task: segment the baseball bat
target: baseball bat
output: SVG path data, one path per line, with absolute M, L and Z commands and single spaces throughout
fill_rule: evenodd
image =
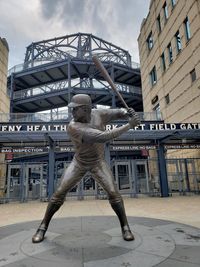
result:
M 125 108 L 128 109 L 129 109 L 128 105 L 127 105 L 119 91 L 117 90 L 116 86 L 111 78 L 109 74 L 97 56 L 93 56 L 93 61 L 95 64 L 97 68 L 101 73 L 105 80 L 108 82 L 112 89 L 117 95 L 122 102 Z

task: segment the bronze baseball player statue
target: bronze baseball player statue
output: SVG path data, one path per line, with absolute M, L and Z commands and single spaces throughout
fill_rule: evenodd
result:
M 124 240 L 129 241 L 134 240 L 134 237 L 129 227 L 126 215 L 122 198 L 114 181 L 113 175 L 104 158 L 104 143 L 105 143 L 119 136 L 123 133 L 136 126 L 140 123 L 136 113 L 135 113 L 133 109 L 126 111 L 118 109 L 92 109 L 92 104 L 91 99 L 88 95 L 82 94 L 78 94 L 73 96 L 69 105 L 72 110 L 73 118 L 69 124 L 67 131 L 75 147 L 75 154 L 72 161 L 63 174 L 61 183 L 58 189 L 52 196 L 48 205 L 43 219 L 38 229 L 32 238 L 32 243 L 38 243 L 44 240 L 44 237 L 51 219 L 54 214 L 64 202 L 66 194 L 75 186 L 88 171 L 90 172 L 92 176 L 102 187 L 108 194 L 109 201 L 112 207 L 119 219 Z M 128 119 L 128 123 L 110 131 L 105 131 L 105 125 L 116 119 Z

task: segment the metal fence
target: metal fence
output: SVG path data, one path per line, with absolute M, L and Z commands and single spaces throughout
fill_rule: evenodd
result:
M 26 162 L 16 163 L 8 162 L 6 163 L 0 163 L 0 203 L 5 203 L 11 201 L 16 201 L 23 202 L 33 200 L 48 201 L 48 164 L 43 162 Z M 121 195 L 130 197 L 147 196 L 161 196 L 160 180 L 157 159 L 139 159 L 129 160 L 125 159 L 123 160 L 113 160 L 111 163 L 111 169 L 118 188 Z M 169 193 L 170 195 L 177 194 L 183 195 L 188 194 L 200 194 L 200 159 L 167 159 L 166 163 L 168 179 Z M 74 187 L 66 196 L 67 198 L 80 200 L 89 198 L 106 199 L 107 195 L 105 191 L 93 179 L 89 173 L 86 173 L 81 182 Z M 69 162 L 60 161 L 56 161 L 55 167 L 54 190 L 58 187 L 62 178 L 62 174 L 69 164 Z
M 1 202 L 16 201 L 24 202 L 25 201 L 37 199 L 43 200 L 47 199 L 48 178 L 47 180 L 48 167 L 47 163 L 35 162 L 29 163 L 0 163 L 0 198 Z
M 48 164 L 40 162 L 31 162 L 13 163 L 8 163 L 0 164 L 0 196 L 1 202 L 16 201 L 24 202 L 25 201 L 36 199 L 43 201 L 47 200 L 48 196 Z M 132 197 L 136 197 L 140 194 L 156 195 L 160 195 L 160 191 L 158 170 L 156 161 L 152 160 L 118 160 L 112 162 L 111 167 L 117 185 L 121 194 Z M 106 192 L 93 179 L 89 173 L 86 173 L 80 183 L 73 188 L 68 193 L 66 197 L 69 198 L 81 199 L 90 198 L 103 199 L 107 198 Z M 62 174 L 69 164 L 69 162 L 60 161 L 56 161 L 55 167 L 54 190 L 58 187 L 62 178 Z
M 192 193 L 199 194 L 200 192 L 200 159 L 198 158 L 194 159 L 192 158 L 189 158 L 185 159 L 167 159 L 166 161 L 168 180 L 169 191 L 171 195 L 172 194 L 179 193 L 180 195 L 184 195 L 188 193 Z

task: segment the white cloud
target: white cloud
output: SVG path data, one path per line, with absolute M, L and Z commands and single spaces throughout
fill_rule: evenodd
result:
M 27 46 L 33 42 L 79 32 L 91 33 L 97 36 L 123 48 L 130 52 L 133 61 L 139 61 L 137 41 L 142 20 L 148 13 L 149 0 L 62 0 L 4 0 L 0 0 L 0 16 L 1 20 L 0 27 L 0 36 L 6 38 L 9 44 L 10 49 L 9 62 L 9 67 L 23 62 Z

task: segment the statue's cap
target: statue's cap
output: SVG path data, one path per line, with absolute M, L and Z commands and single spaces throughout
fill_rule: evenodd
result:
M 72 108 L 80 106 L 90 106 L 90 107 L 92 106 L 92 102 L 90 96 L 86 94 L 76 94 L 78 95 L 74 95 L 71 100 L 71 101 L 68 106 L 68 107 Z

